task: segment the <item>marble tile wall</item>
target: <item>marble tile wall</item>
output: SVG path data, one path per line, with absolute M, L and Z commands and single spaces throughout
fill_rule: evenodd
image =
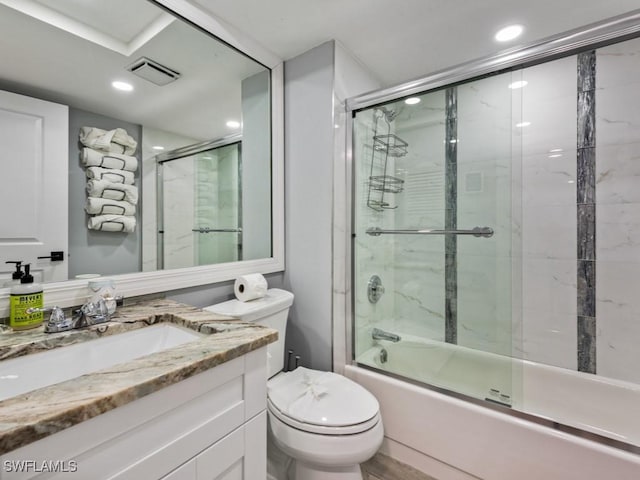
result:
M 422 111 L 403 108 L 394 125 L 398 134 L 410 143 L 408 156 L 393 162 L 393 173 L 405 179 L 405 191 L 396 197 L 398 209 L 379 213 L 361 212 L 360 230 L 373 223 L 385 228 L 445 227 L 446 180 L 447 158 L 456 160 L 456 227 L 491 226 L 497 231 L 492 239 L 458 238 L 456 247 L 456 321 L 446 334 L 446 241 L 412 236 L 378 237 L 374 246 L 370 238 L 359 238 L 361 273 L 383 272 L 392 294 L 387 296 L 384 307 L 363 304 L 355 310 L 368 322 L 389 322 L 403 331 L 440 340 L 456 338 L 458 344 L 562 367 L 640 383 L 640 350 L 636 346 L 640 333 L 640 302 L 637 289 L 640 266 L 640 190 L 640 97 L 637 93 L 640 82 L 640 38 L 588 52 L 457 86 L 456 148 L 447 147 L 447 104 L 444 91 L 423 95 Z M 518 79 L 528 82 L 524 88 L 509 91 L 508 84 Z
M 397 229 L 443 228 L 445 224 L 445 109 L 444 92 L 437 92 L 424 97 L 419 105 L 404 107 L 403 115 L 396 120 L 397 132 L 408 144 L 408 154 L 397 162 L 396 173 L 405 180 L 405 189 L 398 197 L 398 209 L 393 211 L 394 225 Z M 396 235 L 394 252 L 395 282 L 393 287 L 395 326 L 400 332 L 445 341 L 445 240 L 443 236 Z
M 393 210 L 378 211 L 368 207 L 367 202 L 369 194 L 369 180 L 372 157 L 377 163 L 381 158 L 372 150 L 373 146 L 374 125 L 378 125 L 376 131 L 386 130 L 386 124 L 377 111 L 372 109 L 357 115 L 354 130 L 354 154 L 356 175 L 354 223 L 355 243 L 353 263 L 354 267 L 355 331 L 355 352 L 356 358 L 373 344 L 371 336 L 371 329 L 374 325 L 383 328 L 393 327 L 394 317 L 393 313 L 394 303 L 393 291 L 395 271 L 393 264 L 393 235 L 370 236 L 365 233 L 369 227 L 378 227 L 382 229 L 393 229 Z M 381 278 L 386 291 L 378 302 L 374 304 L 368 301 L 367 288 L 369 280 L 375 274 Z M 389 172 L 394 172 L 395 162 L 392 158 L 388 164 Z M 392 194 L 387 196 L 389 203 L 396 200 Z
M 195 205 L 193 188 L 194 182 L 194 162 L 190 157 L 163 163 L 164 237 L 164 268 L 179 268 L 192 265 L 194 257 L 193 224 L 195 213 L 194 209 Z
M 457 240 L 458 340 L 459 345 L 507 355 L 511 353 L 511 296 L 512 285 L 509 267 L 511 250 L 511 205 L 510 196 L 511 168 L 512 106 L 511 91 L 508 87 L 512 80 L 510 74 L 502 74 L 458 86 L 457 190 L 457 224 L 459 229 L 470 229 L 477 226 L 493 228 L 495 233 L 491 238 L 480 238 L 460 235 Z
M 142 253 L 142 271 L 155 271 L 157 267 L 157 214 L 156 209 L 157 200 L 156 196 L 157 164 L 155 158 L 159 151 L 153 147 L 162 146 L 166 152 L 183 146 L 198 143 L 197 139 L 182 136 L 145 126 L 143 127 L 141 148 L 142 152 L 141 185 L 142 203 L 144 207 L 141 212 L 142 218 L 142 240 L 143 244 Z
M 621 43 L 601 48 L 596 51 L 596 101 L 595 124 L 596 137 L 595 186 L 597 197 L 595 212 L 595 230 L 597 241 L 595 247 L 596 268 L 595 277 L 597 288 L 595 302 L 597 321 L 595 328 L 597 356 L 597 374 L 640 384 L 640 350 L 637 343 L 640 338 L 640 297 L 637 292 L 640 281 L 640 97 L 640 62 L 640 38 Z
M 576 105 L 577 91 L 576 82 L 577 62 L 574 56 L 527 68 L 522 71 L 522 80 L 529 82 L 521 89 L 522 113 L 518 121 L 529 122 L 528 126 L 514 129 L 515 135 L 521 139 L 522 191 L 515 190 L 514 195 L 522 194 L 522 323 L 519 344 L 514 350 L 524 359 L 573 369 L 577 368 L 577 329 L 576 325 L 577 307 L 577 267 L 576 240 L 577 236 L 576 177 Z

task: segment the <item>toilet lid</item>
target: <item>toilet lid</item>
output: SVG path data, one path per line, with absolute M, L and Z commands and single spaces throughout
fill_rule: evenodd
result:
M 301 423 L 326 427 L 343 427 L 365 423 L 378 415 L 379 405 L 375 397 L 360 385 L 340 375 L 330 372 L 323 372 L 299 367 L 293 371 L 280 374 L 268 381 L 268 394 L 270 403 L 283 414 Z

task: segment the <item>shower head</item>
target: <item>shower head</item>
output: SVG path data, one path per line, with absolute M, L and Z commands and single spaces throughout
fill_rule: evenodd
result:
M 381 110 L 383 113 L 387 122 L 390 123 L 395 120 L 396 117 L 398 116 L 399 112 L 392 110 L 389 109 L 385 107 L 381 107 Z

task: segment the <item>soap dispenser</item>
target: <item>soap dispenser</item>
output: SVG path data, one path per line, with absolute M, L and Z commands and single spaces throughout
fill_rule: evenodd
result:
M 17 270 L 12 274 L 12 278 L 10 281 L 6 281 L 3 285 L 5 287 L 12 287 L 20 284 L 20 280 L 24 274 L 21 268 L 22 261 L 7 261 L 4 263 L 11 264 L 15 264 Z
M 10 291 L 10 319 L 9 324 L 12 329 L 17 330 L 24 330 L 39 327 L 43 321 L 43 311 L 28 313 L 29 309 L 43 309 L 43 290 L 42 285 L 34 282 L 34 278 L 30 273 L 30 264 L 24 264 L 24 274 L 20 280 L 20 284 L 13 286 Z

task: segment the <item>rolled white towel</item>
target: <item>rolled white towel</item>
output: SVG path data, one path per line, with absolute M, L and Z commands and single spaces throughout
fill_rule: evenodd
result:
M 132 216 L 136 214 L 136 206 L 126 201 L 121 201 L 104 198 L 88 197 L 85 207 L 87 213 L 95 215 L 103 215 L 110 214 L 117 215 Z
M 131 155 L 136 151 L 137 143 L 124 129 L 120 128 L 108 131 L 93 127 L 83 126 L 80 130 L 79 138 L 81 143 L 85 146 L 106 152 L 110 152 Z
M 132 204 L 136 205 L 138 201 L 138 189 L 133 185 L 128 185 L 120 183 L 115 183 L 104 180 L 97 180 L 89 179 L 87 182 L 86 189 L 89 197 L 93 197 L 130 202 Z
M 99 167 L 88 167 L 85 171 L 88 178 L 99 180 L 106 180 L 115 183 L 123 183 L 129 185 L 133 185 L 135 180 L 134 172 L 116 169 L 110 169 Z
M 111 215 L 99 215 L 95 216 L 89 217 L 88 224 L 88 229 L 115 232 L 121 232 L 130 233 L 135 231 L 136 219 L 134 216 Z
M 134 172 L 137 170 L 138 163 L 137 158 L 132 156 L 123 154 L 102 152 L 89 148 L 83 148 L 81 155 L 82 164 L 86 167 L 90 167 L 94 166 L 112 169 L 116 169 Z

